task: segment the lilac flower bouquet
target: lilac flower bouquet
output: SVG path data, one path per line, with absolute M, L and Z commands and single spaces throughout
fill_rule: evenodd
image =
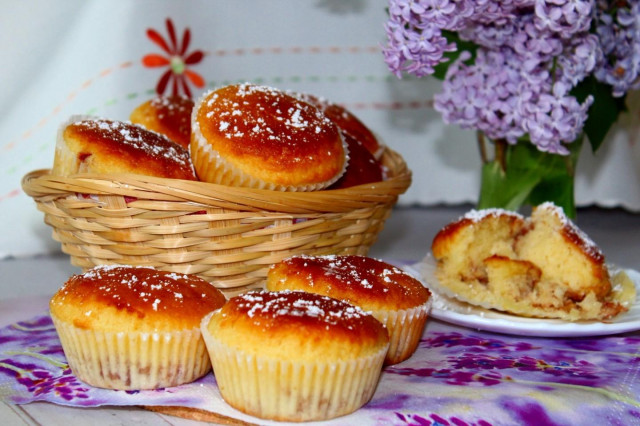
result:
M 476 130 L 484 163 L 479 208 L 498 207 L 516 209 L 523 205 L 551 201 L 563 207 L 569 216 L 575 216 L 574 189 L 574 172 L 584 135 L 594 152 L 599 148 L 610 128 L 624 109 L 627 91 L 640 88 L 640 0 L 389 0 L 389 19 L 385 26 L 388 41 L 383 50 L 384 58 L 390 70 L 399 77 L 408 73 L 419 77 L 430 75 L 443 79 L 441 92 L 434 97 L 434 106 L 445 122 Z M 486 137 L 494 144 L 493 159 L 488 159 Z

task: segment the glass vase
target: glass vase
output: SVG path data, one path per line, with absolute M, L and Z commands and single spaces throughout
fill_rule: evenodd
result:
M 478 133 L 478 141 L 483 162 L 480 193 L 478 204 L 478 209 L 495 208 L 517 211 L 523 206 L 534 206 L 549 201 L 563 208 L 566 215 L 571 218 L 576 218 L 576 211 L 574 190 L 576 165 L 584 137 L 582 136 L 566 146 L 571 152 L 567 155 L 554 154 L 538 150 L 536 146 L 524 139 L 515 144 L 510 144 L 503 140 L 489 141 L 494 145 L 493 158 L 489 158 L 487 151 L 487 140 L 482 133 Z

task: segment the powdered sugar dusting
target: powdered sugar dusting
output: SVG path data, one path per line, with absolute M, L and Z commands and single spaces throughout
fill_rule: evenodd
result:
M 274 142 L 289 143 L 312 142 L 302 136 L 308 133 L 317 134 L 326 132 L 327 127 L 334 127 L 333 123 L 318 109 L 273 87 L 244 83 L 234 86 L 235 91 L 221 93 L 213 92 L 206 102 L 206 106 L 209 110 L 206 115 L 209 119 L 222 118 L 217 127 L 218 131 L 224 134 L 226 139 L 242 138 L 246 135 L 257 137 Z
M 267 317 L 271 318 L 288 317 L 313 319 L 327 325 L 335 325 L 340 322 L 360 319 L 368 315 L 359 308 L 329 297 L 298 291 L 287 291 L 278 292 L 254 291 L 239 295 L 233 299 L 241 310 L 245 310 L 250 318 L 256 318 Z
M 91 131 L 96 132 L 103 138 L 107 138 L 135 150 L 144 152 L 148 155 L 158 158 L 164 158 L 177 163 L 184 167 L 191 167 L 190 159 L 188 151 L 178 144 L 170 140 L 165 136 L 130 123 L 106 119 L 98 118 L 78 121 L 71 124 L 81 131 Z
M 158 120 L 162 120 L 170 118 L 178 118 L 182 124 L 183 120 L 185 125 L 189 125 L 188 123 L 194 104 L 190 98 L 179 96 L 157 96 L 150 100 L 150 103 L 157 111 Z
M 152 307 L 154 311 L 157 311 L 158 309 L 158 305 L 160 304 L 161 300 L 156 298 L 152 304 Z
M 76 298 L 94 297 L 98 300 L 108 301 L 109 305 L 129 310 L 148 311 L 169 311 L 186 307 L 193 308 L 193 302 L 202 303 L 203 298 L 205 303 L 223 301 L 224 297 L 219 292 L 207 282 L 197 277 L 172 272 L 160 271 L 148 266 L 112 265 L 102 265 L 70 278 L 62 287 L 58 293 L 60 304 L 72 292 Z
M 319 276 L 328 287 L 326 291 L 331 295 L 333 290 L 330 283 L 344 290 L 357 292 L 361 290 L 369 297 L 379 297 L 383 299 L 392 293 L 406 296 L 413 293 L 413 288 L 404 284 L 413 278 L 400 269 L 394 266 L 376 259 L 363 256 L 349 255 L 330 255 L 320 256 L 298 255 L 284 260 L 284 264 L 301 265 L 297 269 L 302 277 L 306 269 L 306 280 L 310 287 L 314 287 L 315 270 L 319 271 Z M 285 276 L 282 281 L 287 281 Z
M 605 256 L 594 241 L 572 221 L 566 216 L 562 207 L 558 206 L 551 202 L 545 202 L 537 206 L 536 205 L 536 210 L 545 210 L 555 215 L 559 220 L 562 226 L 571 234 L 575 236 L 574 241 L 580 244 L 581 248 L 593 258 L 597 258 Z
M 576 236 L 576 239 L 581 245 L 584 250 L 594 256 L 601 256 L 602 254 L 600 250 L 594 242 L 566 216 L 563 209 L 552 202 L 545 202 L 535 207 L 538 210 L 544 210 L 549 212 L 554 215 L 559 220 L 562 227 L 564 227 Z M 531 218 L 526 219 L 519 213 L 499 208 L 487 208 L 489 209 L 471 210 L 462 216 L 459 220 L 464 219 L 477 223 L 490 216 L 498 216 L 502 215 L 509 216 L 525 221 L 530 225 Z
M 515 212 L 499 208 L 489 208 L 485 209 L 477 210 L 473 209 L 468 212 L 464 214 L 462 218 L 470 220 L 475 223 L 480 221 L 489 216 L 498 216 L 503 215 L 515 217 L 523 219 L 523 216 Z
M 154 108 L 158 121 L 179 133 L 186 142 L 190 136 L 191 128 L 191 113 L 195 103 L 189 98 L 181 96 L 157 96 L 150 101 L 150 105 Z M 181 144 L 185 146 L 183 141 Z

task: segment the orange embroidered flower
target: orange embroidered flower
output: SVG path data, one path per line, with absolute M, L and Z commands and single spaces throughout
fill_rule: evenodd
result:
M 191 36 L 189 28 L 185 28 L 181 42 L 177 39 L 175 29 L 171 19 L 167 18 L 166 25 L 169 38 L 168 41 L 154 29 L 150 28 L 146 31 L 149 39 L 160 47 L 168 56 L 152 53 L 144 56 L 142 60 L 143 65 L 147 67 L 162 67 L 169 66 L 168 70 L 162 74 L 156 87 L 156 92 L 162 96 L 170 83 L 172 87 L 171 92 L 173 96 L 179 96 L 181 91 L 190 99 L 192 95 L 189 86 L 189 81 L 196 87 L 200 88 L 204 87 L 205 83 L 201 75 L 189 69 L 189 66 L 199 63 L 204 58 L 204 54 L 200 49 L 187 54 Z

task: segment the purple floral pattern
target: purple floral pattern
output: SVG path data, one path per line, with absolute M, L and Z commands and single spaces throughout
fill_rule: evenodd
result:
M 524 338 L 474 331 L 430 320 L 416 353 L 406 362 L 385 368 L 375 395 L 365 407 L 350 415 L 326 423 L 347 424 L 376 424 L 450 426 L 482 426 L 506 424 L 541 425 L 585 424 L 596 418 L 603 424 L 623 425 L 640 424 L 640 333 L 587 339 L 560 339 Z M 208 410 L 246 421 L 257 421 L 232 409 L 221 398 L 212 373 L 192 384 L 152 391 L 117 391 L 94 388 L 79 381 L 70 371 L 49 315 L 41 316 L 0 329 L 0 388 L 12 390 L 2 394 L 5 399 L 20 404 L 39 400 L 70 406 L 131 405 L 180 405 Z

